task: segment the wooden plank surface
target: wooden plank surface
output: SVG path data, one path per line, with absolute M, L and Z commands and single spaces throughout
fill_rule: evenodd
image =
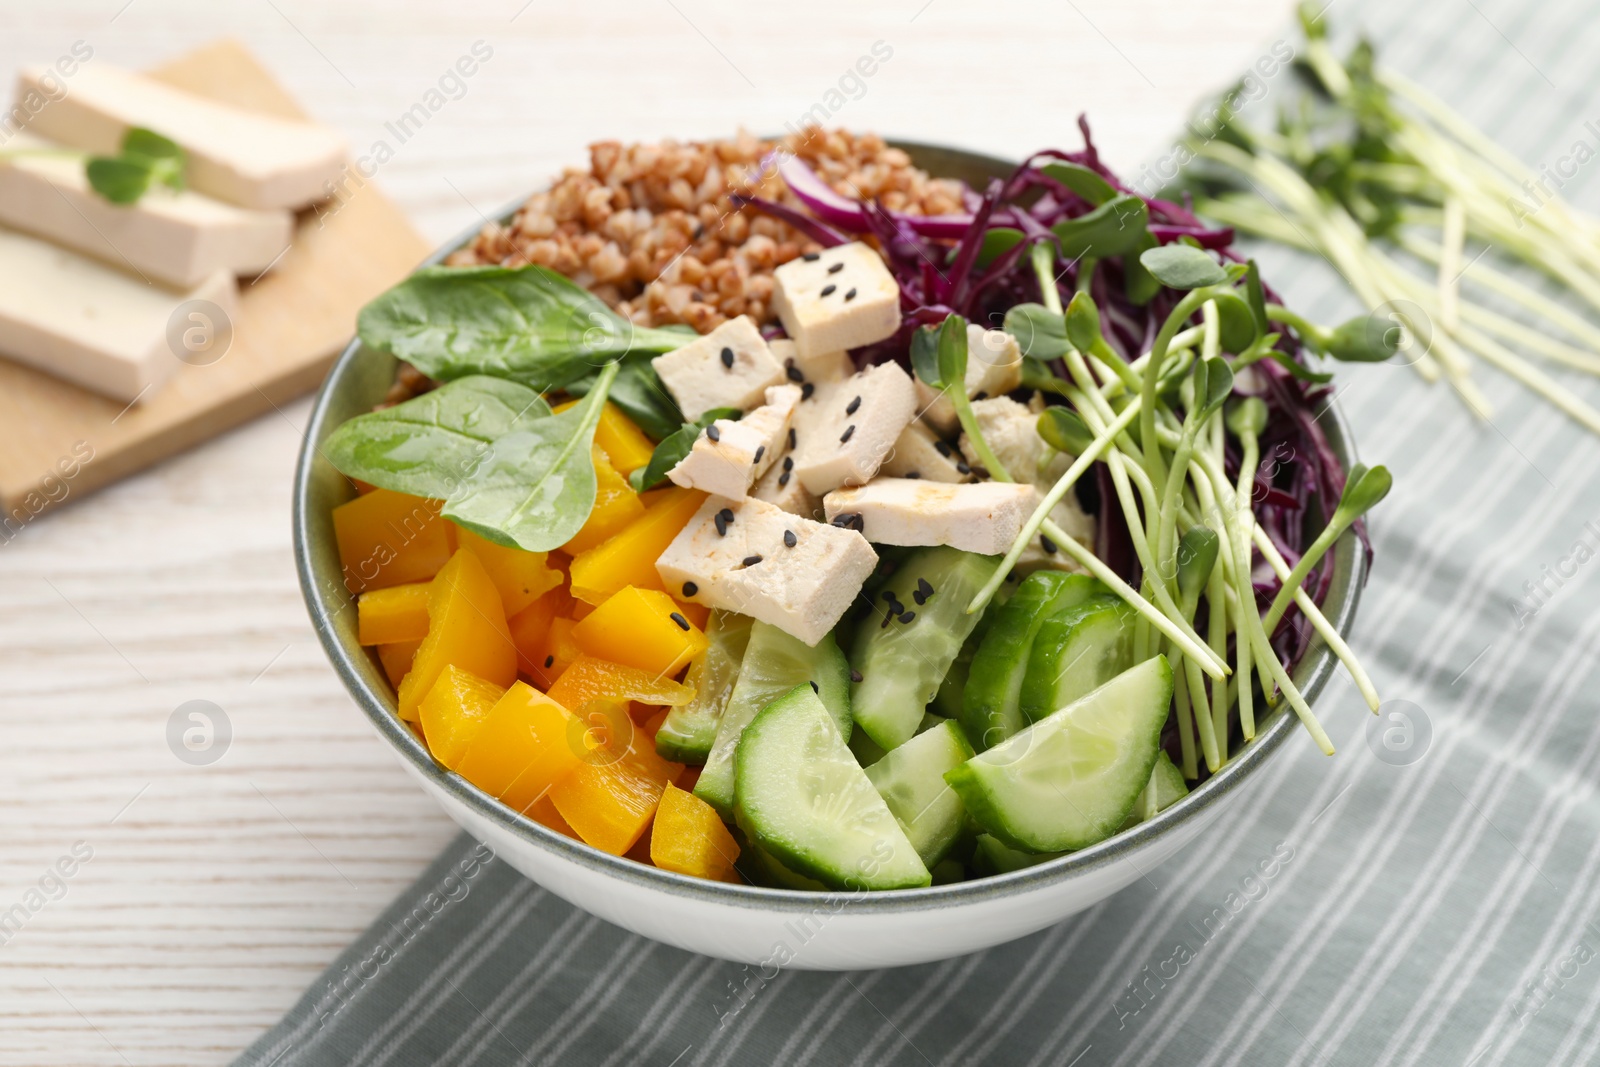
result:
M 21 902 L 41 903 L 0 946 L 0 1064 L 224 1064 L 294 1001 L 303 988 L 452 835 L 454 829 L 408 780 L 344 694 L 313 639 L 294 580 L 287 523 L 291 470 L 309 405 L 302 400 L 31 523 L 0 550 L 0 915 Z M 1075 115 L 1089 111 L 1108 159 L 1129 172 L 1164 152 L 1193 101 L 1265 52 L 1289 15 L 1283 0 L 975 4 L 953 0 L 767 6 L 705 0 L 572 5 L 537 0 L 448 5 L 420 1 L 219 5 L 193 0 L 58 0 L 0 7 L 0 77 L 87 41 L 99 62 L 147 68 L 227 33 L 241 39 L 312 115 L 347 133 L 358 152 L 386 140 L 394 152 L 374 179 L 435 242 L 583 158 L 589 140 L 778 129 L 823 100 L 855 60 L 881 39 L 894 55 L 835 115 L 836 123 L 1014 155 L 1048 144 L 1076 144 Z M 228 715 L 234 735 L 224 757 L 208 767 L 181 763 L 165 739 L 174 709 L 191 699 L 212 701 Z M 390 129 L 479 40 L 493 54 L 403 142 Z M 93 855 L 59 883 L 48 871 L 78 843 Z

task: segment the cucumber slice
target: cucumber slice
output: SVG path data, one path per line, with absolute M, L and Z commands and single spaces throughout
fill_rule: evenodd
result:
M 1039 570 L 1028 576 L 1002 608 L 992 612 L 994 619 L 974 657 L 962 696 L 960 722 L 979 751 L 1003 741 L 1028 725 L 1018 705 L 1035 637 L 1048 618 L 1089 599 L 1093 594 L 1106 592 L 1105 587 L 1091 576 Z
M 990 875 L 1006 873 L 1042 863 L 1065 853 L 1050 853 L 1040 854 L 1020 851 L 1009 847 L 990 834 L 983 834 L 977 837 L 972 864 L 980 874 Z
M 1149 781 L 1138 797 L 1119 831 L 1128 829 L 1150 819 L 1188 793 L 1187 783 L 1181 772 L 1163 749 L 1159 754 Z
M 1040 627 L 1030 650 L 1019 696 L 1019 710 L 1029 722 L 1036 722 L 1090 692 L 1132 666 L 1135 612 L 1117 596 L 1095 596 L 1070 609 L 1047 618 Z
M 863 679 L 852 687 L 851 701 L 858 725 L 881 747 L 889 751 L 910 739 L 979 616 L 966 614 L 966 606 L 992 572 L 996 560 L 947 547 L 924 548 L 908 556 L 885 585 L 857 629 L 850 662 Z M 912 619 L 901 623 L 906 614 L 890 616 L 890 604 L 898 604 Z M 931 596 L 920 592 L 932 587 Z
M 965 881 L 967 877 L 965 866 L 959 861 L 952 859 L 945 859 L 930 870 L 932 884 L 937 885 L 951 884 Z
M 831 634 L 812 647 L 768 623 L 753 623 L 738 676 L 719 723 L 717 734 L 693 793 L 714 806 L 725 819 L 731 819 L 734 803 L 735 753 L 740 734 L 762 708 L 797 685 L 811 683 L 845 739 L 851 732 L 849 666 Z
M 742 732 L 735 761 L 738 822 L 752 840 L 790 869 L 840 890 L 891 889 L 930 885 L 930 874 L 888 807 L 850 753 L 828 709 L 809 685 L 802 684 L 769 703 Z
M 705 632 L 709 642 L 706 652 L 691 665 L 684 682 L 695 689 L 695 695 L 689 704 L 672 708 L 658 728 L 656 746 L 660 756 L 672 761 L 696 765 L 704 764 L 715 741 L 719 724 L 734 687 L 749 639 L 752 621 L 749 617 L 725 611 L 714 611 Z
M 752 843 L 746 841 L 741 843 L 741 854 L 736 865 L 744 876 L 754 884 L 773 888 L 812 891 L 825 891 L 829 888 L 822 883 L 790 870 L 769 853 Z
M 978 620 L 946 674 L 928 710 L 945 718 L 958 719 L 961 713 L 963 694 L 974 658 L 999 610 L 1015 592 L 1015 585 L 1003 584 L 980 614 Z
M 945 719 L 889 753 L 866 769 L 866 774 L 900 824 L 925 865 L 932 868 L 945 857 L 963 828 L 967 814 L 959 798 L 942 776 L 974 755 L 958 724 Z
M 1159 655 L 1120 674 L 1096 690 L 947 773 L 945 777 L 983 828 L 1011 848 L 1038 853 L 1081 849 L 1114 834 L 1149 781 L 1159 753 L 1160 734 L 1171 710 L 1173 678 L 1169 662 Z

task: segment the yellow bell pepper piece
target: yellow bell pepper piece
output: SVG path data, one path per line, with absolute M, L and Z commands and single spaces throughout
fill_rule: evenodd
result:
M 524 814 L 547 827 L 575 840 L 582 840 L 579 836 L 560 814 L 547 794 L 538 799 L 525 810 Z
M 347 588 L 353 593 L 431 579 L 448 561 L 454 549 L 453 526 L 438 516 L 442 503 L 378 488 L 333 509 L 332 519 Z
M 508 630 L 499 594 L 480 560 L 471 550 L 458 550 L 433 580 L 428 599 L 429 630 L 415 656 L 413 666 L 399 688 L 399 711 L 403 720 L 417 721 L 419 704 L 449 663 L 498 685 L 508 686 L 516 679 L 517 655 Z
M 689 601 L 675 600 L 678 611 L 697 627 L 703 631 L 708 623 L 710 614 L 710 608 L 697 602 Z
M 547 691 L 560 677 L 570 664 L 583 654 L 573 637 L 576 624 L 572 619 L 558 617 L 551 620 L 544 640 L 533 648 L 531 679 L 535 685 Z
M 620 409 L 609 401 L 604 404 L 595 432 L 594 442 L 605 452 L 611 466 L 625 476 L 648 463 L 654 451 L 653 443 Z M 552 412 L 559 413 L 576 404 L 578 400 L 571 400 L 555 407 Z
M 418 641 L 426 636 L 428 628 L 427 603 L 431 582 L 416 582 L 363 592 L 358 599 L 358 640 L 363 646 Z
M 602 543 L 619 532 L 643 514 L 645 508 L 628 482 L 608 461 L 605 452 L 596 444 L 591 450 L 597 479 L 597 493 L 594 505 L 583 527 L 562 547 L 563 551 L 574 555 L 588 550 Z
M 708 642 L 703 632 L 685 617 L 671 597 L 661 591 L 630 586 L 617 592 L 576 625 L 572 635 L 581 650 L 592 656 L 633 667 L 663 677 L 674 675 L 707 647 Z
M 704 492 L 675 488 L 665 492 L 634 521 L 606 542 L 575 557 L 571 565 L 571 590 L 573 597 L 597 606 L 625 586 L 665 590 L 655 563 L 680 531 L 685 527 L 706 498 Z
M 470 550 L 477 556 L 501 595 L 503 611 L 508 618 L 519 613 L 548 591 L 564 583 L 564 577 L 560 571 L 548 565 L 546 553 L 527 551 L 494 543 L 467 529 L 455 527 L 458 546 Z
M 466 748 L 483 724 L 492 708 L 505 694 L 506 688 L 471 674 L 452 665 L 447 665 L 420 704 L 420 719 L 426 741 L 433 756 L 448 769 L 455 770 Z
M 517 681 L 492 708 L 461 756 L 456 771 L 469 781 L 519 811 L 527 811 L 559 781 L 581 766 L 585 754 L 583 725 L 562 706 L 526 684 Z
M 686 791 L 669 784 L 660 799 L 651 833 L 650 859 L 659 868 L 711 880 L 726 880 L 732 872 L 740 851 L 739 846 L 714 809 L 706 802 Z
M 572 600 L 564 588 L 556 588 L 546 593 L 522 611 L 508 619 L 508 626 L 518 653 L 519 674 L 536 682 L 542 688 L 546 687 L 534 667 L 542 661 L 551 621 L 565 613 Z
M 579 709 L 596 700 L 635 701 L 647 704 L 676 706 L 686 704 L 693 699 L 694 691 L 691 687 L 636 668 L 586 655 L 581 655 L 571 662 L 547 691 L 547 695 L 569 709 Z
M 388 679 L 397 691 L 406 675 L 410 670 L 421 643 L 421 639 L 411 641 L 377 645 L 378 657 Z
M 668 762 L 657 755 L 651 742 L 636 732 L 625 747 L 614 736 L 593 747 L 577 767 L 551 787 L 550 798 L 561 815 L 584 842 L 613 855 L 622 855 L 632 848 L 648 828 L 664 790 L 682 770 L 682 765 Z M 596 703 L 590 705 L 591 716 L 627 719 L 626 708 L 619 702 L 603 713 Z

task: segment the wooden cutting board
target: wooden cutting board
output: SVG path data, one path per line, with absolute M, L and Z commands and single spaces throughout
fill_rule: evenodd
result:
M 219 361 L 203 366 L 183 365 L 172 378 L 130 407 L 0 357 L 0 545 L 47 508 L 75 498 L 209 438 L 315 388 L 354 329 L 358 308 L 409 273 L 430 250 L 396 207 L 370 184 L 364 184 L 341 203 L 321 205 L 301 214 L 294 243 L 272 271 L 257 280 L 243 279 L 231 347 Z M 154 77 L 189 91 L 249 109 L 294 118 L 308 117 L 242 44 L 228 39 L 191 52 L 151 72 Z

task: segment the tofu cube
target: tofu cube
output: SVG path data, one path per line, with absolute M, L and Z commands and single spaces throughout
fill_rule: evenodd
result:
M 981 400 L 986 397 L 1000 397 L 1021 385 L 1022 354 L 1016 340 L 1003 330 L 987 330 L 977 324 L 968 324 L 968 364 L 964 383 L 968 396 Z M 954 433 L 958 423 L 955 408 L 947 397 L 918 380 L 916 384 L 921 419 L 944 434 Z
M 802 385 L 809 383 L 818 388 L 844 380 L 856 373 L 855 363 L 846 350 L 825 352 L 808 358 L 800 356 L 794 341 L 785 337 L 769 341 L 769 348 L 783 365 L 789 380 Z
M 812 646 L 828 634 L 852 603 L 877 564 L 876 552 L 860 533 L 792 515 L 773 504 L 749 497 L 739 500 L 711 496 L 657 560 L 657 569 L 668 590 L 682 599 L 744 614 L 778 627 Z
M 688 455 L 668 472 L 668 478 L 677 485 L 729 497 L 743 497 L 754 481 L 772 466 L 785 446 L 791 418 L 800 399 L 802 389 L 794 385 L 780 385 L 766 389 L 766 403 L 739 421 L 719 419 L 699 435 Z
M 749 494 L 755 498 L 774 504 L 788 513 L 811 519 L 819 518 L 822 513 L 821 499 L 805 488 L 804 483 L 795 475 L 793 454 L 785 452 L 778 461 L 761 476 Z
M 724 323 L 711 332 L 677 349 L 654 358 L 652 364 L 663 384 L 676 400 L 685 418 L 691 422 L 713 408 L 729 407 L 747 411 L 762 403 L 767 388 L 784 382 L 784 368 L 773 355 L 753 321 L 747 316 L 740 316 Z
M 919 422 L 912 421 L 901 433 L 879 471 L 880 475 L 913 479 L 920 478 L 943 483 L 959 483 L 973 480 L 974 476 L 970 465 L 956 449 Z
M 900 288 L 875 249 L 857 242 L 802 256 L 774 270 L 772 306 L 802 357 L 809 358 L 830 352 L 855 348 L 889 338 L 901 324 Z
M 795 473 L 813 494 L 822 495 L 842 485 L 859 485 L 871 480 L 916 412 L 915 390 L 909 375 L 894 362 L 873 365 L 844 381 L 816 391 L 811 400 L 802 402 L 796 415 Z
M 853 524 L 870 542 L 907 546 L 945 545 L 984 555 L 1001 555 L 1009 549 L 1041 498 L 1033 485 L 1020 483 L 982 482 L 960 485 L 899 478 L 879 478 L 860 487 L 836 489 L 824 498 L 825 514 L 831 524 L 843 516 L 856 519 Z

